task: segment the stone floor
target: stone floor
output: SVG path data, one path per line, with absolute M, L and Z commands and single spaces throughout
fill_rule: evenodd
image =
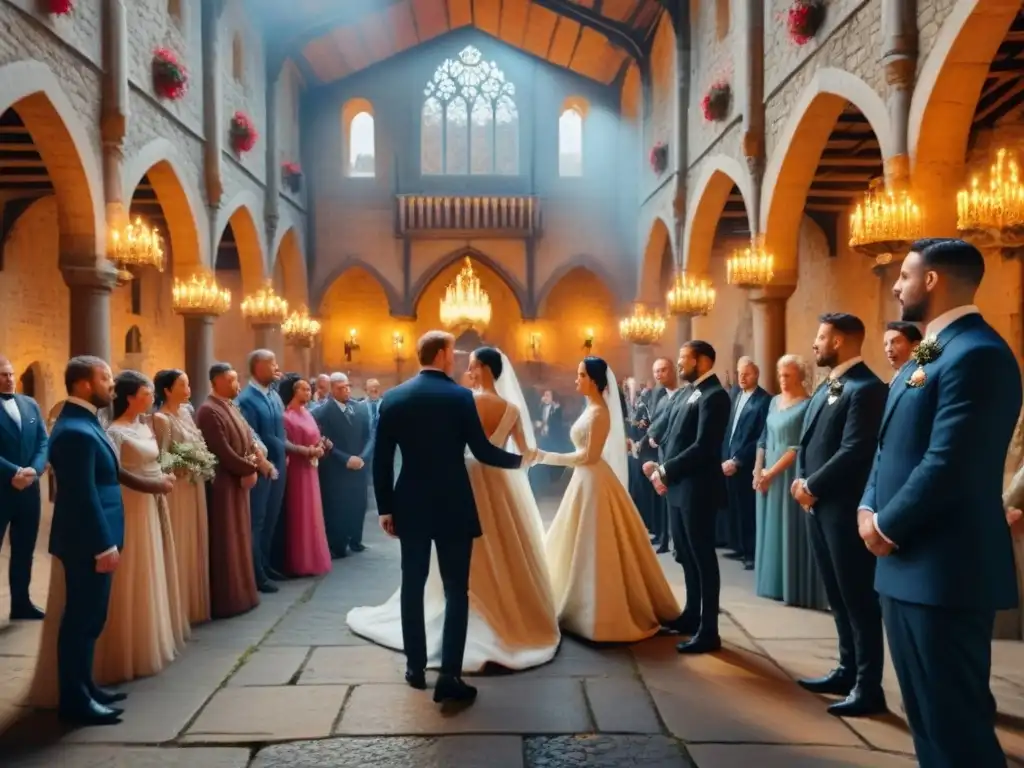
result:
M 797 688 L 792 678 L 828 669 L 835 645 L 832 620 L 825 614 L 785 607 L 753 596 L 751 574 L 723 560 L 723 653 L 686 659 L 674 653 L 674 639 L 662 636 L 631 647 L 595 647 L 566 638 L 557 659 L 545 667 L 518 674 L 475 678 L 482 694 L 473 708 L 459 712 L 444 712 L 402 682 L 403 657 L 363 642 L 348 631 L 343 618 L 350 607 L 384 601 L 398 584 L 397 547 L 373 527 L 367 552 L 337 562 L 334 572 L 324 579 L 291 581 L 248 616 L 197 628 L 185 654 L 161 675 L 124 686 L 131 693 L 122 725 L 65 732 L 50 713 L 31 712 L 17 705 L 32 673 L 39 626 L 21 623 L 0 628 L 0 748 L 0 764 L 6 768 L 320 768 L 434 768 L 573 768 L 577 766 L 671 768 L 894 766 L 914 766 L 911 741 L 899 714 L 872 720 L 838 720 L 824 713 L 825 701 Z M 993 685 L 1004 721 L 999 734 L 1015 762 L 1024 763 L 1024 643 L 996 643 Z M 46 558 L 39 558 L 34 589 L 41 604 L 47 587 Z M 661 557 L 676 593 L 682 595 L 681 571 L 666 555 Z M 891 707 L 900 714 L 899 694 L 890 668 L 885 679 Z M 6 595 L 0 592 L 0 616 L 7 614 Z M 545 517 L 553 514 L 553 504 L 544 504 Z

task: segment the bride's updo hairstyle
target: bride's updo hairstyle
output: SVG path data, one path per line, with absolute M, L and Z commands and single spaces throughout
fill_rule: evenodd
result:
M 499 379 L 503 371 L 502 355 L 496 348 L 484 346 L 477 349 L 473 352 L 473 356 L 481 365 L 486 367 L 490 371 L 492 376 L 495 381 Z
M 593 381 L 599 393 L 603 394 L 607 390 L 608 384 L 608 364 L 602 358 L 594 356 L 588 356 L 583 359 L 583 365 L 588 377 Z
M 153 386 L 152 382 L 142 373 L 131 370 L 125 370 L 115 378 L 114 397 L 112 404 L 112 418 L 117 419 L 126 412 L 129 406 L 129 398 L 135 396 L 141 389 Z

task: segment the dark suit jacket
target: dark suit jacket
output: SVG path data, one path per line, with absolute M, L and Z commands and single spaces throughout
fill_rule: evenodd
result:
M 878 527 L 899 548 L 877 562 L 875 585 L 879 594 L 914 603 L 958 609 L 996 610 L 1017 607 L 1018 598 L 1012 546 L 1001 499 L 1004 462 L 1022 400 L 1020 372 L 1010 348 L 979 314 L 960 318 L 938 334 L 939 357 L 923 366 L 924 383 L 914 388 L 906 383 L 918 366 L 909 361 L 889 393 L 871 476 L 860 504 L 878 513 Z
M 374 451 L 375 436 L 367 403 L 350 400 L 347 404 L 351 412 L 348 420 L 334 399 L 330 398 L 313 414 L 323 436 L 327 437 L 333 444 L 332 451 L 319 461 L 319 473 L 322 491 L 327 495 L 340 486 L 353 485 L 366 486 L 369 481 L 369 464 Z M 363 458 L 364 466 L 361 470 L 350 470 L 345 466 L 352 456 Z
M 757 386 L 744 405 L 734 431 L 732 426 L 736 417 L 736 412 L 742 393 L 741 389 L 733 396 L 726 435 L 722 445 L 722 462 L 731 459 L 743 470 L 752 470 L 755 462 L 757 445 L 766 420 L 771 397 L 764 388 Z
M 18 468 L 30 467 L 35 470 L 37 478 L 41 478 L 46 465 L 48 440 L 44 421 L 37 403 L 31 397 L 15 394 L 13 398 L 19 410 L 21 421 L 20 429 L 0 404 L 0 510 L 12 510 L 23 504 L 40 504 L 40 486 L 38 480 L 30 486 L 20 491 L 10 485 Z
M 669 416 L 671 412 L 669 394 L 665 388 L 659 386 L 650 393 L 649 400 L 649 409 L 651 420 L 647 430 L 640 441 L 639 458 L 643 461 L 657 460 L 660 455 L 660 449 L 650 445 L 650 439 L 654 439 L 655 443 L 660 443 L 667 429 Z
M 716 375 L 712 375 L 699 384 L 676 394 L 672 403 L 672 412 L 663 446 L 665 483 L 668 487 L 669 504 L 683 508 L 686 512 L 715 511 L 725 500 L 724 476 L 721 470 L 721 447 L 728 424 L 730 405 L 729 396 Z
M 468 536 L 477 537 L 482 533 L 466 466 L 465 451 L 467 445 L 475 457 L 485 464 L 508 469 L 519 468 L 522 457 L 505 452 L 490 442 L 480 422 L 471 391 L 457 384 L 439 370 L 426 370 L 387 392 L 382 399 L 373 458 L 374 489 L 380 515 L 391 514 L 398 537 L 456 538 Z M 395 448 L 401 451 L 402 465 L 397 482 L 394 478 Z
M 809 492 L 818 499 L 814 510 L 819 513 L 855 514 L 850 505 L 855 506 L 862 493 L 870 471 L 888 388 L 863 362 L 858 362 L 837 378 L 843 387 L 832 403 L 828 381 L 821 385 L 813 396 L 805 414 L 797 460 L 797 476 L 806 480 Z
M 118 474 L 118 457 L 94 414 L 75 403 L 66 402 L 56 421 L 49 442 L 49 461 L 56 478 L 57 489 L 48 551 L 67 564 L 85 564 L 112 547 L 122 548 L 124 543 L 124 510 Z
M 271 388 L 270 395 L 265 395 L 253 385 L 243 387 L 235 401 L 246 420 L 267 448 L 269 461 L 278 469 L 279 473 L 284 471 L 286 460 L 285 443 L 286 439 L 283 418 L 284 406 L 277 392 Z

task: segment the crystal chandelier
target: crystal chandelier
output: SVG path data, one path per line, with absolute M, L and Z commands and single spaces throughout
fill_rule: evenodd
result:
M 196 273 L 192 275 L 187 282 L 175 277 L 172 292 L 172 308 L 175 313 L 183 315 L 199 315 L 220 316 L 230 308 L 231 300 L 231 292 L 220 287 L 212 275 Z
M 702 316 L 709 314 L 714 309 L 716 293 L 709 281 L 690 278 L 685 272 L 681 271 L 674 276 L 672 287 L 667 294 L 668 312 L 673 315 Z
M 492 310 L 490 299 L 487 293 L 481 286 L 479 279 L 473 271 L 470 259 L 467 255 L 465 265 L 456 278 L 447 288 L 445 296 L 440 303 L 440 319 L 443 325 L 449 329 L 459 327 L 471 327 L 479 331 L 484 330 L 490 322 Z
M 282 325 L 282 331 L 287 343 L 293 346 L 307 348 L 312 347 L 314 340 L 321 330 L 321 324 L 316 320 L 310 317 L 306 307 L 302 306 L 299 310 L 292 313 Z
M 149 228 L 138 216 L 134 222 L 127 222 L 124 226 L 112 228 L 109 233 L 109 243 L 108 260 L 118 267 L 118 277 L 121 282 L 127 282 L 133 278 L 129 268 L 155 267 L 159 271 L 163 272 L 164 262 L 163 240 L 157 228 Z
M 665 331 L 666 323 L 661 314 L 648 312 L 642 304 L 636 304 L 632 315 L 621 320 L 619 324 L 620 336 L 625 340 L 636 345 L 650 345 L 659 341 Z
M 966 237 L 983 245 L 1001 244 L 1012 236 L 1019 241 L 1024 229 L 1024 185 L 1021 181 L 1019 167 L 1014 156 L 1002 147 L 997 151 L 996 161 L 989 169 L 988 183 L 983 187 L 977 175 L 972 179 L 971 188 L 960 190 L 957 195 L 958 228 Z
M 245 298 L 241 305 L 241 310 L 244 317 L 254 326 L 270 326 L 283 324 L 288 314 L 288 302 L 276 294 L 270 281 L 267 281 L 265 285 L 255 293 Z
M 885 188 L 883 178 L 876 178 L 870 184 L 862 203 L 858 205 L 850 218 L 850 234 L 849 245 L 860 252 L 874 256 L 881 254 L 906 251 L 912 242 L 922 237 L 923 228 L 921 212 L 906 190 L 896 191 Z
M 774 256 L 765 248 L 763 238 L 758 237 L 749 247 L 736 249 L 728 259 L 726 264 L 728 284 L 747 288 L 762 287 L 770 283 L 774 276 Z

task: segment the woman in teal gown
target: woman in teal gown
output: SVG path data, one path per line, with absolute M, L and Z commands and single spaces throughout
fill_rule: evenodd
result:
M 805 385 L 805 365 L 797 355 L 785 355 L 778 362 L 778 376 L 781 393 L 772 399 L 765 426 L 758 444 L 758 454 L 753 481 L 757 491 L 755 576 L 756 592 L 759 596 L 782 601 L 788 605 L 824 610 L 828 607 L 824 589 L 814 560 L 807 530 L 804 511 L 791 496 L 789 489 L 796 476 L 796 450 L 799 445 L 804 417 L 809 401 Z

